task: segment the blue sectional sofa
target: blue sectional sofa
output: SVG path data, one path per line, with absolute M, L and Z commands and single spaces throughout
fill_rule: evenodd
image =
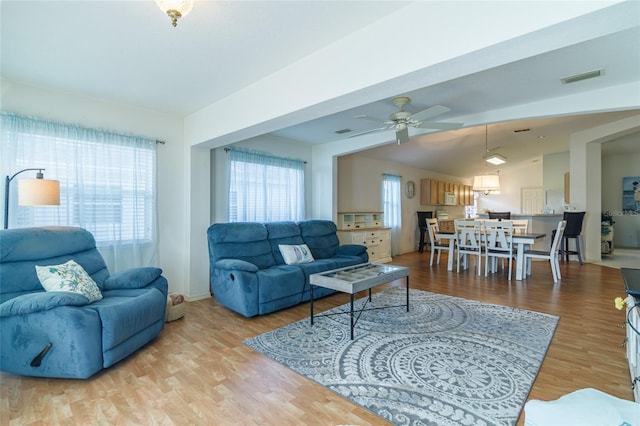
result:
M 40 227 L 5 230 L 0 231 L 0 370 L 20 375 L 63 378 L 87 378 L 125 358 L 156 337 L 164 327 L 168 285 L 159 268 L 147 267 L 130 269 L 110 275 L 102 257 L 96 248 L 94 237 L 84 229 L 72 227 Z M 53 266 L 62 264 L 72 259 L 87 272 L 82 277 L 90 276 L 95 283 L 92 288 L 98 287 L 101 299 L 90 303 L 85 295 L 67 291 L 45 291 L 36 272 L 36 265 L 61 276 L 61 270 Z
M 311 274 L 367 262 L 369 257 L 364 245 L 339 245 L 336 226 L 332 221 L 322 220 L 308 220 L 299 222 L 281 222 L 259 223 L 252 222 L 218 223 L 211 225 L 207 231 L 209 250 L 211 291 L 216 300 L 228 308 L 247 317 L 265 314 L 292 306 L 310 300 L 309 278 Z M 308 263 L 286 264 L 278 245 L 300 245 L 305 243 L 310 250 L 314 260 Z M 334 292 L 328 289 L 318 288 L 314 290 L 314 298 L 325 296 Z

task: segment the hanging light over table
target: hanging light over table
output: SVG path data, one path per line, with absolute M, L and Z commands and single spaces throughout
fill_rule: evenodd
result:
M 485 174 L 474 176 L 473 189 L 475 191 L 481 192 L 487 195 L 491 193 L 500 193 L 500 183 L 498 174 L 490 174 L 485 171 Z M 488 126 L 485 126 L 485 155 L 488 151 Z M 485 170 L 487 166 L 485 162 Z

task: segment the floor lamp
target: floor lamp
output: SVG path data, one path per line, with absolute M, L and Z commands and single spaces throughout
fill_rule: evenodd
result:
M 60 183 L 56 180 L 49 180 L 43 178 L 42 168 L 28 168 L 19 171 L 10 177 L 6 175 L 5 186 L 4 230 L 8 228 L 10 183 L 16 176 L 27 171 L 38 171 L 35 179 L 23 179 L 18 182 L 18 205 L 23 206 L 60 205 Z

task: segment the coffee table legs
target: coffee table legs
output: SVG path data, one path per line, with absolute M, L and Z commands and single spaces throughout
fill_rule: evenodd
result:
M 409 276 L 407 276 L 406 279 L 406 309 L 408 313 L 409 311 Z
M 350 295 L 350 335 L 352 341 L 354 338 L 354 295 L 352 292 Z M 371 290 L 368 291 L 371 292 Z
M 310 322 L 312 326 L 314 323 L 314 308 L 313 301 L 314 303 L 313 292 L 313 285 L 310 285 Z

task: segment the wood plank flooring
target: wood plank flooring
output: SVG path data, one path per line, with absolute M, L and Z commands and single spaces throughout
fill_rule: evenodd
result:
M 219 305 L 214 298 L 186 304 L 184 318 L 168 324 L 158 338 L 129 358 L 87 380 L 38 379 L 0 373 L 0 421 L 2 425 L 107 424 L 314 425 L 387 425 L 377 416 L 317 384 L 245 347 L 241 340 L 309 316 L 309 305 L 305 304 L 258 318 L 246 319 Z M 548 262 L 534 262 L 533 276 L 522 282 L 506 280 L 506 271 L 480 278 L 470 270 L 458 273 L 446 271 L 446 253 L 438 266 L 428 267 L 429 254 L 416 252 L 394 257 L 393 264 L 410 267 L 410 285 L 414 288 L 491 303 L 548 313 L 562 317 L 529 398 L 549 400 L 581 388 L 592 387 L 624 399 L 633 399 L 624 348 L 620 346 L 624 338 L 624 314 L 614 308 L 613 298 L 624 295 L 621 273 L 617 269 L 572 261 L 561 264 L 562 282 L 553 284 Z M 338 294 L 319 300 L 316 305 L 318 312 L 347 302 L 349 296 Z M 403 279 L 388 285 L 404 285 Z M 524 425 L 523 414 L 517 424 Z

